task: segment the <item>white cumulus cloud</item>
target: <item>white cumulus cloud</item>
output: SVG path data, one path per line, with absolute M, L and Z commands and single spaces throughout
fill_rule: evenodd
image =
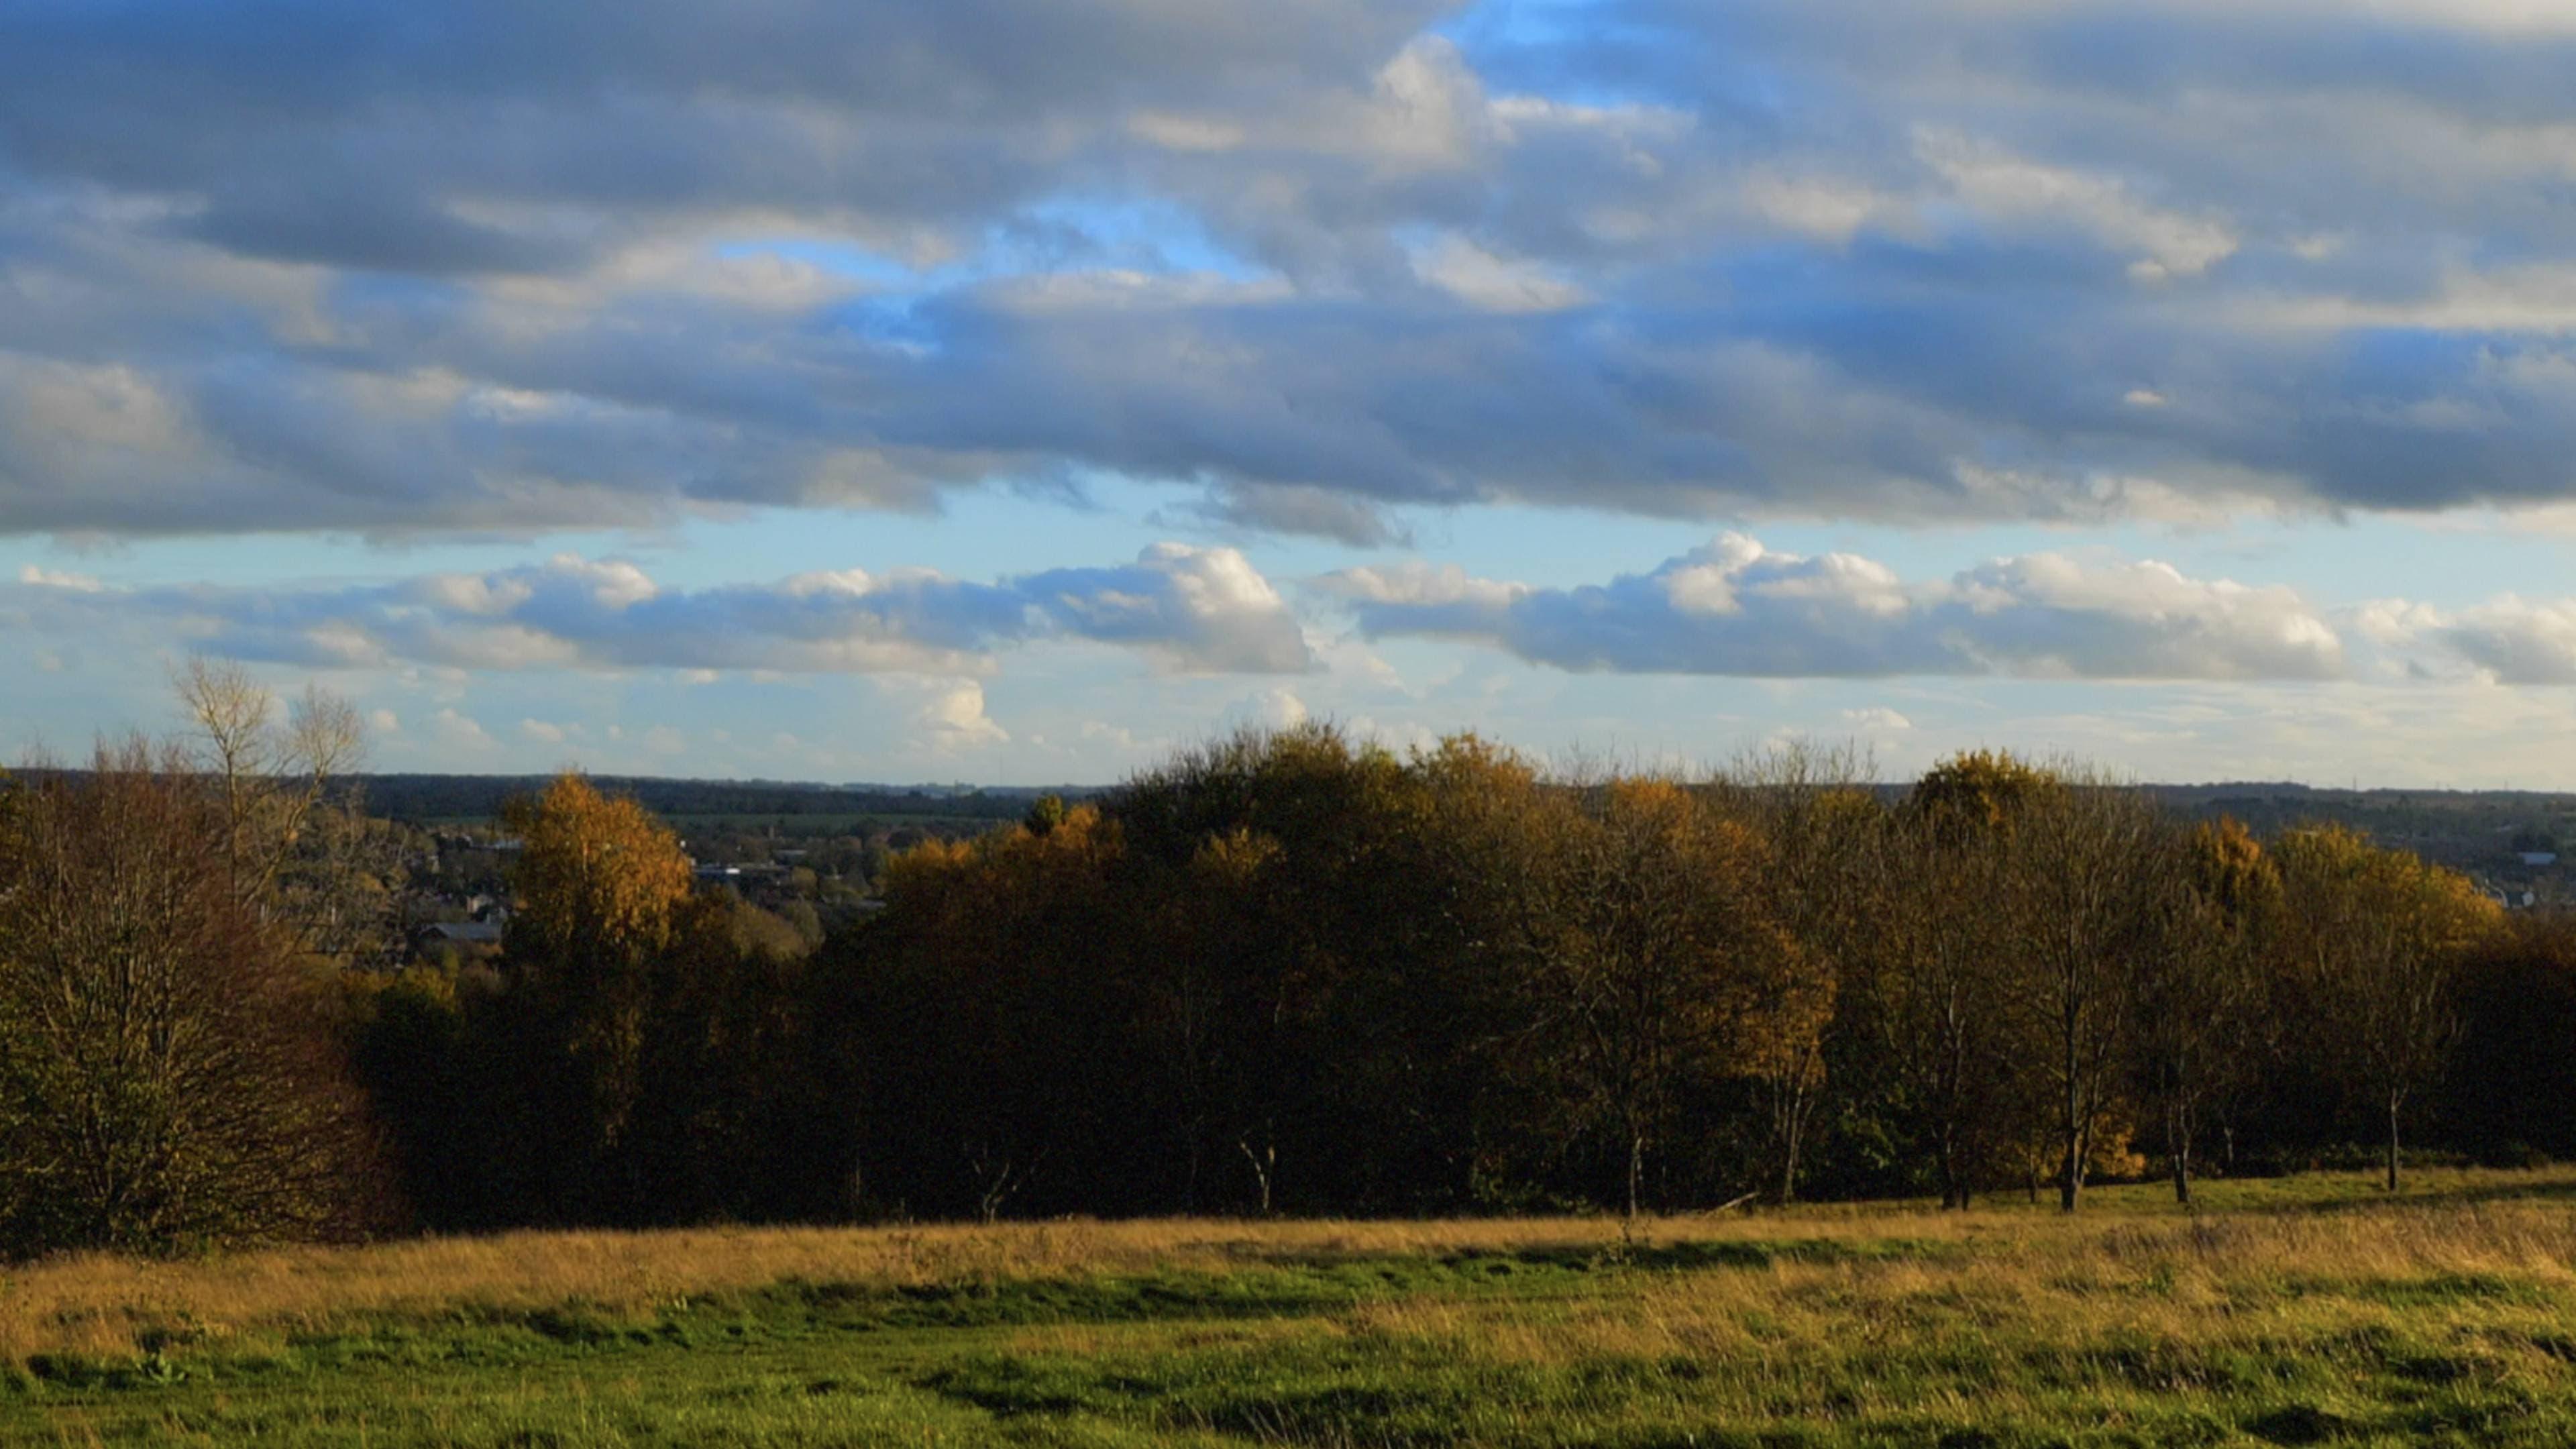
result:
M 1349 570 L 1324 580 L 1373 636 L 1429 634 L 1480 639 L 1535 662 L 1568 669 L 1796 677 L 2002 674 L 2110 679 L 2324 679 L 2345 672 L 2344 644 L 2326 620 L 2289 589 L 2189 578 L 2166 564 L 2044 553 L 1996 560 L 1945 579 L 1908 582 L 1877 561 L 1840 552 L 1805 556 L 1768 550 L 1751 538 L 1731 534 L 1649 571 L 1575 588 L 1535 588 L 1435 570 Z

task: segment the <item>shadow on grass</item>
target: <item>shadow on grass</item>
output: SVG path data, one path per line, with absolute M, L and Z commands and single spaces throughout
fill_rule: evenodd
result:
M 2358 1195 L 2281 1203 L 2276 1210 L 2328 1213 L 2378 1207 L 2419 1207 L 2468 1206 L 2521 1201 L 2576 1201 L 2576 1178 L 2552 1178 L 2521 1182 L 2480 1182 L 2404 1188 L 2394 1195 L 2376 1189 Z
M 832 1283 L 791 1283 L 753 1296 L 742 1304 L 754 1317 L 770 1317 L 765 1306 L 790 1305 L 818 1326 L 841 1330 L 991 1327 L 1073 1323 L 1125 1323 L 1305 1316 L 1386 1297 L 1422 1294 L 1545 1294 L 1552 1286 L 1568 1291 L 1603 1276 L 1764 1269 L 1780 1263 L 1826 1263 L 1952 1256 L 1965 1250 L 1956 1243 L 1894 1239 L 1860 1243 L 1819 1238 L 1770 1241 L 1689 1241 L 1629 1247 L 1545 1247 L 1424 1257 L 1398 1254 L 1317 1255 L 1220 1272 L 1174 1272 L 1132 1277 L 1009 1280 L 898 1288 Z

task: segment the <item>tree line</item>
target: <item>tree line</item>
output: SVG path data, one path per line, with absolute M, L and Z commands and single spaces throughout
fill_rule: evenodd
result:
M 2576 929 L 2554 918 L 2507 917 L 2463 877 L 2333 826 L 2252 832 L 2173 818 L 2142 792 L 2077 765 L 1966 753 L 1889 793 L 1848 753 L 1790 748 L 1705 777 L 1558 771 L 1470 735 L 1400 755 L 1317 724 L 1197 747 L 1076 808 L 1047 797 L 1004 830 L 902 852 L 885 869 L 882 908 L 813 940 L 695 879 L 675 834 L 638 803 L 570 774 L 511 803 L 515 910 L 494 963 L 358 970 L 333 951 L 331 922 L 358 908 L 333 862 L 356 808 L 336 791 L 357 745 L 351 713 L 318 694 L 282 714 L 239 672 L 201 666 L 185 682 L 194 742 L 106 746 L 84 771 L 41 771 L 0 795 L 0 1252 L 187 1246 L 268 1238 L 548 1224 L 1098 1215 L 1672 1210 L 1819 1196 L 2049 1194 L 2070 1212 L 2096 1177 L 2265 1172 L 2372 1154 L 2393 1189 L 2414 1146 L 2510 1161 L 2576 1149 Z

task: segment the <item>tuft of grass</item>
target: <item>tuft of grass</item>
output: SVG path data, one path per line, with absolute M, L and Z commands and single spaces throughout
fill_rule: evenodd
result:
M 1621 1225 L 1601 1219 L 1393 1223 L 1073 1222 L 964 1228 L 521 1234 L 160 1262 L 78 1257 L 0 1278 L 0 1442 L 371 1444 L 926 1444 L 1391 1446 L 2557 1444 L 2576 1440 L 2576 1173 L 2428 1172 L 2397 1200 L 2339 1175 L 2205 1186 L 2201 1211 L 2185 1215 L 2147 1186 L 2103 1191 L 2074 1219 L 2008 1202 L 1947 1216 L 1914 1205 L 1846 1206 Z

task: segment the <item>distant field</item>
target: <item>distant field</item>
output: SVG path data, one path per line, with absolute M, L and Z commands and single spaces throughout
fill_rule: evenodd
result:
M 1009 823 L 989 817 L 871 812 L 865 813 L 672 815 L 664 818 L 683 835 L 692 830 L 753 831 L 772 827 L 784 836 L 836 836 L 854 833 L 863 826 L 889 828 L 910 827 L 977 834 Z
M 862 828 L 900 828 L 911 825 L 948 830 L 993 830 L 1008 822 L 984 815 L 907 815 L 887 810 L 826 810 L 809 815 L 780 815 L 776 812 L 752 812 L 748 815 L 665 815 L 662 819 L 674 830 L 763 830 L 776 827 L 781 835 L 849 835 Z M 419 825 L 456 830 L 495 823 L 493 815 L 435 815 Z
M 2206 1185 L 2204 1211 L 2186 1218 L 2152 1186 L 2106 1189 L 2073 1221 L 2008 1200 L 1963 1216 L 1877 1206 L 1652 1221 L 1626 1243 L 1615 1220 L 1390 1223 L 1080 1222 L 965 1228 L 541 1234 L 266 1253 L 166 1264 L 90 1258 L 44 1264 L 0 1279 L 0 1438 L 13 1443 L 473 1444 L 1577 1445 L 2564 1444 L 2576 1440 L 2576 1171 L 2425 1173 L 2394 1203 L 2354 1175 Z
M 856 833 L 863 828 L 914 828 L 970 834 L 997 828 L 1009 822 L 982 816 L 879 812 L 853 812 L 672 814 L 661 817 L 683 836 L 693 830 L 754 831 L 773 828 L 784 837 L 834 837 Z M 493 826 L 497 819 L 490 816 L 433 817 L 419 822 L 423 827 L 461 829 Z

